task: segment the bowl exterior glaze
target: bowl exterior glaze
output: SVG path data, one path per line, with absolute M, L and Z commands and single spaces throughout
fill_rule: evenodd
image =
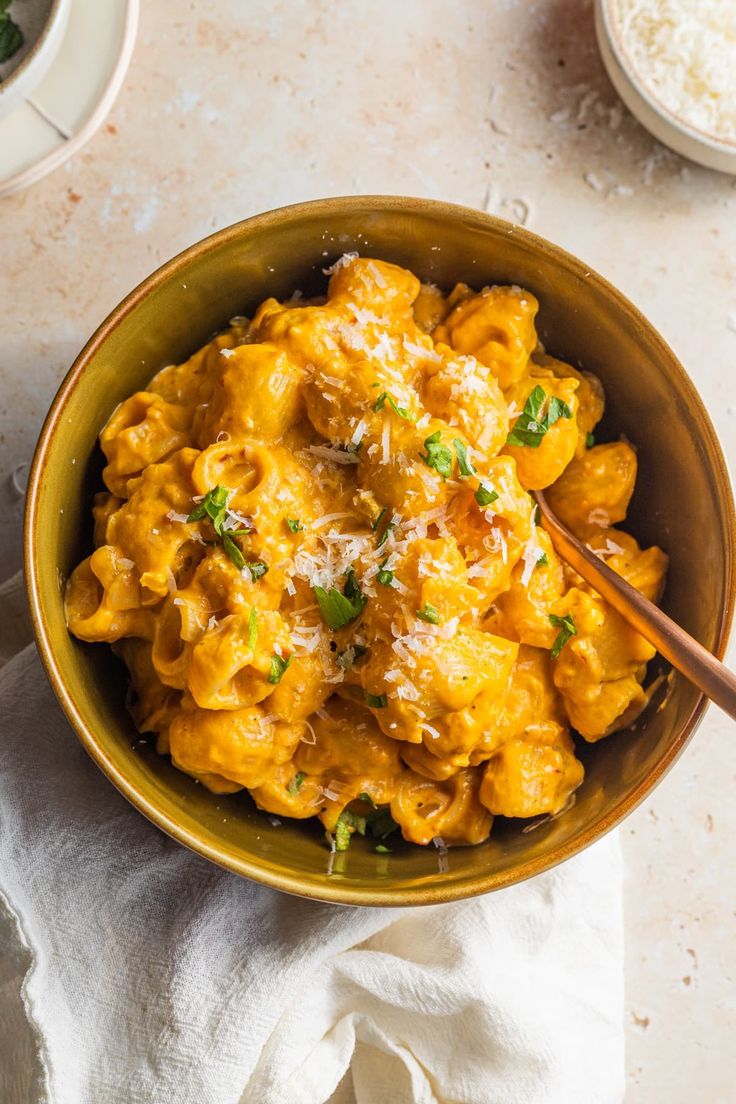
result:
M 581 750 L 587 776 L 572 810 L 526 834 L 520 822 L 500 821 L 486 844 L 450 850 L 448 873 L 439 873 L 436 850 L 399 845 L 389 857 L 357 845 L 326 875 L 328 854 L 321 832 L 299 823 L 270 824 L 245 796 L 213 796 L 140 743 L 125 708 L 126 672 L 107 646 L 81 644 L 68 634 L 63 617 L 63 583 L 91 546 L 90 497 L 100 485 L 99 432 L 114 407 L 166 364 L 183 360 L 234 315 L 251 312 L 264 297 L 325 288 L 322 269 L 349 249 L 395 262 L 446 288 L 463 279 L 473 286 L 510 282 L 529 288 L 540 299 L 539 332 L 549 352 L 596 372 L 605 384 L 608 402 L 604 431 L 625 434 L 638 448 L 640 472 L 629 525 L 643 543 L 661 543 L 672 559 L 664 608 L 713 653 L 723 654 L 734 604 L 734 505 L 727 472 L 716 435 L 692 383 L 665 342 L 620 293 L 576 259 L 525 230 L 476 211 L 437 202 L 393 197 L 320 200 L 260 215 L 215 234 L 164 265 L 125 299 L 88 342 L 61 386 L 42 430 L 29 481 L 25 537 L 27 587 L 39 650 L 55 692 L 84 746 L 109 778 L 141 812 L 176 839 L 232 871 L 287 892 L 345 904 L 392 905 L 437 903 L 472 896 L 526 879 L 571 856 L 612 828 L 649 793 L 686 745 L 707 704 L 697 690 L 678 676 L 633 729 Z

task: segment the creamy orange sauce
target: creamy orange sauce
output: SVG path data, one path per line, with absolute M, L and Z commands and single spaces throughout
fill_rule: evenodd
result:
M 134 722 L 177 767 L 220 794 L 248 788 L 260 808 L 281 817 L 318 817 L 344 848 L 353 831 L 396 822 L 407 841 L 477 844 L 488 836 L 494 815 L 528 817 L 559 812 L 584 778 L 570 730 L 593 742 L 630 723 L 648 701 L 642 684 L 653 649 L 560 561 L 536 519 L 530 489 L 545 488 L 558 515 L 619 573 L 655 600 L 663 587 L 667 556 L 614 527 L 625 519 L 636 476 L 636 453 L 625 440 L 595 446 L 590 437 L 604 410 L 599 380 L 545 354 L 536 337 L 534 296 L 518 287 L 456 288 L 448 297 L 388 262 L 347 256 L 334 267 L 325 301 L 264 301 L 251 322 L 241 318 L 182 365 L 167 367 L 115 410 L 101 435 L 106 489 L 94 501 L 96 550 L 72 574 L 65 597 L 69 629 L 82 640 L 112 642 L 131 672 Z

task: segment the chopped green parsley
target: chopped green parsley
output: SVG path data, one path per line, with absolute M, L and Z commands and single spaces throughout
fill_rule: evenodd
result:
M 12 0 L 0 0 L 0 63 L 7 61 L 14 56 L 24 43 L 25 39 L 22 31 L 9 14 L 7 10 Z
M 234 538 L 249 535 L 251 529 L 232 530 L 223 528 L 228 515 L 227 505 L 230 492 L 227 488 L 221 485 L 217 485 L 208 492 L 187 518 L 188 523 L 194 522 L 207 518 L 211 521 L 213 527 L 222 544 L 223 550 L 240 571 L 246 566 L 246 561 Z M 263 569 L 259 574 L 265 574 L 267 567 L 263 564 Z M 252 573 L 254 578 L 260 577 Z
M 278 684 L 283 675 L 290 665 L 293 657 L 291 655 L 285 658 L 274 653 L 271 660 L 268 682 L 272 684 Z
M 384 840 L 388 835 L 397 830 L 399 826 L 390 813 L 388 806 L 379 807 L 367 793 L 361 793 L 358 799 L 371 804 L 371 811 L 365 816 L 356 813 L 349 809 L 344 809 L 338 819 L 335 830 L 335 851 L 347 851 L 350 845 L 351 835 L 355 832 L 364 837 L 368 831 L 376 840 Z M 379 853 L 391 853 L 390 849 L 379 842 L 374 849 Z
M 548 397 L 543 388 L 537 384 L 527 399 L 523 410 L 517 419 L 507 438 L 506 444 L 524 447 L 538 448 L 549 429 L 561 418 L 572 419 L 572 411 L 566 403 L 555 396 Z M 542 413 L 545 403 L 547 404 L 546 413 Z
M 482 483 L 476 489 L 474 497 L 479 506 L 483 508 L 491 504 L 498 499 L 499 495 L 496 491 L 492 490 Z
M 377 398 L 374 403 L 373 408 L 375 412 L 380 412 L 387 401 L 392 410 L 403 419 L 410 421 L 415 421 L 416 419 L 414 415 L 404 407 L 397 405 L 396 401 L 384 390 Z
M 330 629 L 335 630 L 340 628 L 347 624 L 361 613 L 367 603 L 367 598 L 362 592 L 354 569 L 350 568 L 346 576 L 346 580 L 342 595 L 334 586 L 327 590 L 319 585 L 312 588 L 314 593 L 324 621 Z
M 416 610 L 416 616 L 422 620 L 436 625 L 440 623 L 439 611 L 431 604 L 425 601 L 424 607 L 420 610 Z
M 250 651 L 254 650 L 258 634 L 257 614 L 255 608 L 252 608 L 249 617 L 249 624 L 248 647 Z
M 437 430 L 425 439 L 424 444 L 427 453 L 420 453 L 420 457 L 427 466 L 437 471 L 444 479 L 450 477 L 452 470 L 452 451 L 441 442 L 441 432 Z
M 353 644 L 337 655 L 335 661 L 338 667 L 343 670 L 347 670 L 355 664 L 358 660 L 364 656 L 367 650 L 365 646 L 358 644 Z
M 553 644 L 551 651 L 552 658 L 556 658 L 560 653 L 564 646 L 572 636 L 577 635 L 577 630 L 572 615 L 569 614 L 562 617 L 553 614 L 549 614 L 549 622 L 560 630 Z
M 386 543 L 390 534 L 395 528 L 397 523 L 389 521 L 386 525 L 376 544 L 376 548 L 379 549 Z
M 388 557 L 382 561 L 376 577 L 379 584 L 386 586 L 391 586 L 394 578 L 394 572 L 391 570 L 386 568 L 385 565 L 388 561 Z
M 477 474 L 467 456 L 467 447 L 461 439 L 455 438 L 453 443 L 457 457 L 458 465 L 461 475 L 465 477 L 472 476 Z
M 370 527 L 374 533 L 379 527 L 387 511 L 388 507 L 383 507 L 375 520 Z
M 294 796 L 298 794 L 306 777 L 305 773 L 299 770 L 293 777 L 287 786 L 287 790 L 290 795 Z

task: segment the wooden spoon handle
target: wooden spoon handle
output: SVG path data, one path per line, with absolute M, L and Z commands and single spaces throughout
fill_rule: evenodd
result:
M 542 493 L 537 490 L 535 497 L 540 507 L 543 523 L 558 554 L 680 672 L 729 715 L 736 720 L 736 676 L 696 640 L 606 564 L 570 532 L 555 516 Z

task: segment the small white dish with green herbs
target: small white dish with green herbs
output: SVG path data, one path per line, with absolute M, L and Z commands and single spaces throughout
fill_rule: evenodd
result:
M 32 185 L 62 165 L 85 145 L 105 120 L 124 80 L 135 44 L 140 0 L 69 0 L 71 10 L 59 49 L 43 79 L 5 114 L 0 113 L 0 199 Z M 31 0 L 13 0 L 6 10 L 15 15 L 17 6 Z
M 71 7 L 71 0 L 0 0 L 0 115 L 6 114 L 33 93 L 52 63 L 60 47 Z

